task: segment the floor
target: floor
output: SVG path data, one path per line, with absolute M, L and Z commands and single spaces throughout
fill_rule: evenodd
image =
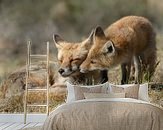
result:
M 30 127 L 42 126 L 44 124 L 42 123 L 35 123 L 37 122 L 33 123 L 34 122 L 25 124 L 23 123 L 17 123 L 11 122 L 13 123 L 0 123 L 0 130 L 18 130 Z
M 42 126 L 43 124 L 43 123 L 47 117 L 47 114 L 28 114 L 26 120 L 27 123 L 25 124 L 23 123 L 24 119 L 24 114 L 0 114 L 0 130 L 18 130 L 26 128 L 38 126 Z

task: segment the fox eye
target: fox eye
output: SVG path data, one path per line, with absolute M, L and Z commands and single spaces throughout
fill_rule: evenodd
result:
M 80 60 L 80 58 L 74 58 L 76 59 L 72 59 L 75 60 Z
M 96 61 L 92 60 L 91 59 L 91 64 L 96 64 Z
M 77 58 L 73 59 L 73 61 L 77 61 L 82 60 L 80 58 Z
M 62 63 L 62 60 L 59 60 L 60 63 Z
M 76 62 L 82 60 L 79 58 L 73 58 L 75 59 L 71 59 L 70 62 Z
M 70 63 L 73 62 L 73 58 L 72 60 L 71 58 Z

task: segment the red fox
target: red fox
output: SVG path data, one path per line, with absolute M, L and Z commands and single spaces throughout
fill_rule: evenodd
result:
M 101 27 L 97 27 L 94 32 L 92 45 L 91 49 L 90 49 L 86 59 L 80 66 L 81 72 L 85 72 L 89 70 L 90 71 L 100 69 L 100 70 L 109 69 L 117 65 L 121 64 L 122 76 L 121 84 L 122 82 L 122 84 L 127 83 L 128 83 L 129 76 L 130 74 L 131 64 L 134 63 L 135 73 L 135 83 L 141 82 L 142 78 L 141 72 L 142 72 L 141 62 L 145 65 L 149 74 L 153 74 L 155 68 L 156 58 L 156 41 L 155 39 L 156 35 L 151 23 L 146 18 L 137 16 L 128 16 L 121 19 L 114 23 L 110 26 L 104 32 Z
M 79 69 L 79 68 L 82 63 L 86 58 L 91 45 L 91 40 L 93 33 L 93 31 L 90 35 L 90 37 L 80 43 L 71 43 L 64 40 L 58 35 L 54 35 L 53 38 L 55 44 L 58 50 L 58 59 L 60 66 L 59 72 L 62 77 L 68 77 L 71 82 L 78 84 L 88 84 L 86 85 L 92 84 L 103 83 L 107 81 L 107 71 L 100 71 L 98 70 L 89 72 L 85 74 L 81 73 Z

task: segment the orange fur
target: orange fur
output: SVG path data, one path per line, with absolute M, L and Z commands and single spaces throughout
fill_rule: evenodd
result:
M 136 81 L 137 82 L 141 80 L 140 77 L 140 70 L 141 72 L 140 63 L 140 59 L 145 66 L 149 66 L 149 70 L 148 70 L 151 74 L 154 70 L 154 67 L 156 59 L 156 50 L 155 33 L 151 24 L 146 18 L 135 16 L 128 16 L 119 20 L 111 25 L 105 30 L 105 35 L 101 28 L 100 27 L 96 28 L 94 36 L 94 41 L 92 46 L 88 54 L 87 59 L 83 62 L 81 66 L 80 66 L 82 71 L 89 70 L 104 69 L 113 67 L 120 64 L 122 65 L 122 71 L 126 72 L 127 65 L 130 68 L 132 62 L 134 61 L 134 65 L 136 69 L 135 75 Z M 112 49 L 109 51 L 114 51 L 109 53 L 105 52 L 108 49 Z M 122 79 L 123 77 L 123 72 L 122 74 Z

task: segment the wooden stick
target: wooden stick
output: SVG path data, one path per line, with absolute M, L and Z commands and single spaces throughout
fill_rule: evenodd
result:
M 31 41 L 28 41 L 27 46 L 27 57 L 26 70 L 26 84 L 24 98 L 24 124 L 26 124 L 27 114 L 27 100 L 28 90 L 27 92 L 28 86 L 29 72 L 30 60 L 30 56 L 31 50 L 30 52 L 31 46 Z
M 47 115 L 49 115 L 49 42 L 47 42 Z

